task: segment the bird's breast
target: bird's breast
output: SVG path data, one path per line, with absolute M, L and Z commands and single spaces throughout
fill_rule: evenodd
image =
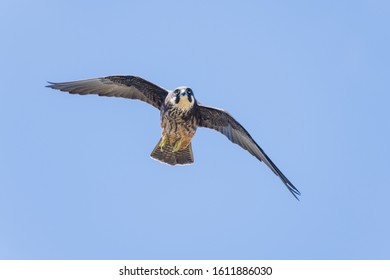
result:
M 187 111 L 183 111 L 175 107 L 171 107 L 164 111 L 161 116 L 161 126 L 163 129 L 163 135 L 168 135 L 170 142 L 174 142 L 180 139 L 188 139 L 188 143 L 196 132 L 197 124 L 195 116 L 193 110 Z

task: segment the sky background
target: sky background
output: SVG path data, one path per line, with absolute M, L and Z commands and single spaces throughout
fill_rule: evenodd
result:
M 38 1 L 0 1 L 0 78 L 0 259 L 390 259 L 390 150 L 390 91 L 390 5 L 388 1 Z M 218 133 L 207 129 L 199 129 L 193 141 L 195 165 L 172 167 L 152 160 L 149 156 L 160 137 L 159 112 L 145 103 L 126 99 L 72 95 L 46 88 L 47 81 L 57 82 L 105 76 L 115 74 L 138 75 L 168 89 L 183 85 L 189 85 L 200 102 L 227 110 L 246 128 L 274 162 L 302 193 L 300 203 L 291 195 L 281 181 L 262 163 Z

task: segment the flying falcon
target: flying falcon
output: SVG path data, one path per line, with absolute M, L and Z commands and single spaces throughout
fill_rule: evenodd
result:
M 223 134 L 232 142 L 240 146 L 268 166 L 283 182 L 296 199 L 300 193 L 295 187 L 271 160 L 254 140 L 244 127 L 237 122 L 232 116 L 223 110 L 201 104 L 195 99 L 193 91 L 188 87 L 179 87 L 172 91 L 164 89 L 154 84 L 139 77 L 133 76 L 110 76 L 106 77 L 67 82 L 59 83 L 51 83 L 47 87 L 79 95 L 94 94 L 101 96 L 120 97 L 139 100 L 146 102 L 160 110 L 162 133 L 161 138 L 151 154 L 151 157 L 162 162 L 172 165 L 180 164 L 181 165 L 194 163 L 194 159 L 192 150 L 191 141 L 198 127 L 204 127 L 216 130 Z

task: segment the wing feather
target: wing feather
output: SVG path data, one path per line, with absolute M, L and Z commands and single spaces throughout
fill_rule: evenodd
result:
M 198 123 L 200 127 L 204 127 L 216 130 L 225 135 L 233 143 L 237 144 L 257 158 L 259 160 L 265 163 L 283 182 L 296 199 L 298 199 L 297 195 L 301 195 L 299 191 L 287 178 L 271 160 L 241 124 L 238 123 L 230 114 L 223 110 L 198 104 Z
M 168 91 L 154 84 L 139 77 L 133 76 L 109 76 L 105 77 L 58 83 L 51 83 L 47 87 L 75 94 L 85 95 L 88 94 L 95 94 L 100 96 L 119 97 L 144 101 L 160 110 Z

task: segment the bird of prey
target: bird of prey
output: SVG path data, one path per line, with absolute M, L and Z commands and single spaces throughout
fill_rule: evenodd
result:
M 152 152 L 151 157 L 162 162 L 172 165 L 180 164 L 178 165 L 190 164 L 194 162 L 191 141 L 198 127 L 203 127 L 213 129 L 223 134 L 232 142 L 239 145 L 246 150 L 260 161 L 264 162 L 283 182 L 291 193 L 298 199 L 299 191 L 287 178 L 271 160 L 262 149 L 254 140 L 244 127 L 239 123 L 228 113 L 222 109 L 206 106 L 200 103 L 195 99 L 193 91 L 189 87 L 181 86 L 172 91 L 165 89 L 139 77 L 135 76 L 128 76 L 118 75 L 116 76 L 111 76 L 59 83 L 49 83 L 48 87 L 73 94 L 78 94 L 82 95 L 91 94 L 140 100 L 150 104 L 160 111 L 160 118 L 162 130 L 162 134 L 161 138 Z

